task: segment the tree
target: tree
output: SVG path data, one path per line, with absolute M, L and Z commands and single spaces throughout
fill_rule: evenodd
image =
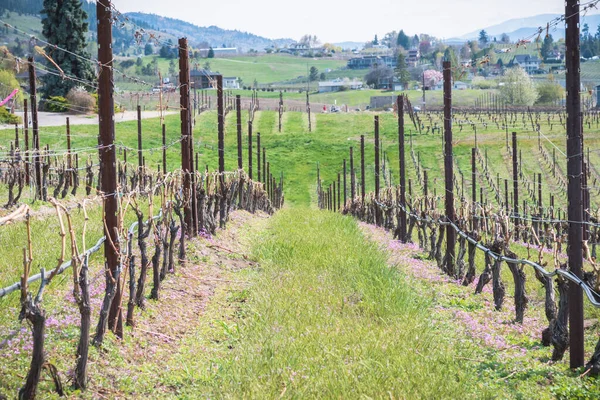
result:
M 383 39 L 381 39 L 380 43 L 392 48 L 396 46 L 396 41 L 398 34 L 396 31 L 394 31 L 386 33 Z
M 432 87 L 436 85 L 441 81 L 443 80 L 443 74 L 440 72 L 436 70 L 427 70 L 423 72 L 423 78 L 425 85 L 426 86 L 431 88 Z
M 397 45 L 402 47 L 407 50 L 410 48 L 410 38 L 405 34 L 403 30 L 402 29 L 398 35 L 397 41 Z
M 481 30 L 479 34 L 479 42 L 483 48 L 484 47 L 485 47 L 489 41 L 489 38 L 487 33 L 485 30 Z
M 564 89 L 557 83 L 551 80 L 547 80 L 537 85 L 537 89 L 539 97 L 534 104 L 553 104 L 564 97 Z
M 398 55 L 397 63 L 397 67 L 395 69 L 395 75 L 398 79 L 405 89 L 407 88 L 410 80 L 410 74 L 406 63 L 406 59 L 404 54 L 400 52 Z
M 379 43 L 377 34 L 376 33 L 374 39 L 372 43 L 374 44 L 372 45 L 378 45 Z
M 419 36 L 415 34 L 412 39 L 411 42 L 411 46 L 415 48 L 417 48 L 419 46 L 420 42 Z
M 554 46 L 553 43 L 553 39 L 552 35 L 549 34 L 544 38 L 542 46 L 540 52 L 543 59 L 543 60 L 547 60 L 547 59 L 552 51 Z
M 502 80 L 502 86 L 500 86 L 500 94 L 502 98 L 507 104 L 512 105 L 530 106 L 534 104 L 538 97 L 538 92 L 530 77 L 524 69 L 520 67 L 508 69 Z
M 88 31 L 87 14 L 82 8 L 82 0 L 44 0 L 42 12 L 44 16 L 42 20 L 42 33 L 48 42 L 68 51 L 56 50 L 50 46 L 46 47 L 45 52 L 52 55 L 52 59 L 65 74 L 86 81 L 95 80 L 95 75 L 91 62 L 84 59 L 90 59 L 90 55 L 86 50 L 86 36 Z M 48 74 L 43 77 L 45 97 L 54 96 L 66 96 L 70 89 L 81 83 L 70 80 L 65 80 L 60 75 Z M 47 60 L 48 67 L 52 70 L 56 70 L 56 66 Z
M 319 74 L 319 73 L 318 69 L 314 66 L 312 66 L 311 68 L 310 66 L 309 79 L 311 82 L 314 81 L 318 80 Z
M 153 46 L 149 43 L 147 43 L 144 48 L 144 54 L 145 56 L 152 55 L 153 53 Z
M 213 49 L 214 48 L 210 47 L 207 55 L 207 58 L 214 58 L 215 54 Z
M 452 71 L 452 75 L 454 80 L 458 80 L 462 72 L 461 68 L 459 66 L 459 62 L 453 47 L 449 46 L 450 47 L 447 47 L 444 53 L 444 59 L 451 62 Z
M 377 86 L 382 82 L 388 82 L 394 76 L 394 71 L 389 67 L 385 65 L 381 65 L 375 64 L 366 75 L 364 79 L 367 85 Z
M 506 33 L 502 33 L 500 40 L 501 43 L 505 44 L 509 44 L 510 42 L 510 37 Z
M 321 81 L 325 81 L 326 79 L 326 75 L 324 72 L 320 74 L 319 79 Z

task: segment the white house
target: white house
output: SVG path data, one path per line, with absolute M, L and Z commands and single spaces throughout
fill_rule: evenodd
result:
M 360 81 L 353 81 L 338 79 L 331 81 L 319 82 L 319 93 L 331 92 L 335 92 L 343 90 L 357 90 L 363 88 L 363 83 Z
M 238 89 L 240 88 L 238 78 L 236 77 L 223 77 L 223 88 L 228 89 Z
M 520 66 L 522 68 L 528 73 L 530 74 L 535 71 L 539 69 L 541 61 L 537 56 L 523 55 L 516 55 L 511 62 L 512 65 Z

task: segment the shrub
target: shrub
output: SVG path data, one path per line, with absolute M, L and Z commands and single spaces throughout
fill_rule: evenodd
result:
M 22 123 L 21 117 L 18 116 L 10 113 L 4 106 L 0 107 L 0 123 L 5 124 L 11 125 L 20 124 Z
M 496 88 L 497 86 L 497 81 L 493 80 L 489 80 L 479 76 L 473 78 L 472 83 L 473 87 L 481 89 L 487 89 Z
M 547 104 L 552 104 L 564 97 L 564 90 L 558 83 L 551 81 L 546 81 L 537 85 L 537 89 L 539 97 L 535 103 L 540 105 Z
M 85 89 L 78 87 L 76 87 L 71 89 L 67 95 L 67 99 L 70 105 L 73 106 L 73 111 L 77 113 L 85 113 L 94 112 L 96 105 L 96 98 L 89 93 Z
M 50 96 L 47 102 L 45 102 L 44 107 L 45 110 L 51 112 L 67 112 L 69 108 L 69 103 L 67 99 L 61 96 Z

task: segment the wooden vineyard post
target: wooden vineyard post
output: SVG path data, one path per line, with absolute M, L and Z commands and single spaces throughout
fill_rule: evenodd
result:
M 343 159 L 343 203 L 345 207 L 347 200 L 347 168 L 346 159 Z
M 356 187 L 356 178 L 354 166 L 353 147 L 350 147 L 350 176 L 351 180 L 350 184 L 351 188 L 351 201 L 353 202 L 356 196 L 356 191 L 355 193 Z
M 374 176 L 375 178 L 375 200 L 380 203 L 380 160 L 379 125 L 379 116 L 375 115 L 374 118 L 374 136 L 375 170 Z M 378 205 L 376 205 L 375 210 L 375 222 L 376 226 L 381 226 L 381 215 L 380 210 Z
M 67 150 L 67 169 L 65 173 L 65 190 L 73 183 L 71 178 L 72 176 L 72 167 L 71 144 L 71 137 L 70 122 L 70 118 L 66 116 L 66 128 Z M 66 190 L 65 193 L 66 196 Z
M 237 133 L 237 141 L 238 163 L 238 170 L 243 170 L 243 164 L 242 141 L 242 128 L 241 105 L 241 96 L 237 94 L 235 100 L 236 102 L 236 119 L 237 125 L 236 123 Z
M 114 144 L 115 131 L 114 118 L 113 76 L 112 29 L 112 23 L 111 0 L 106 0 L 104 4 L 97 2 L 98 38 L 98 57 L 100 72 L 98 80 L 99 145 L 99 158 L 102 170 L 101 188 L 103 201 L 104 234 L 107 238 L 104 243 L 104 258 L 106 281 L 105 297 L 101 309 L 97 330 L 93 342 L 97 345 L 102 344 L 108 319 L 108 314 L 119 283 L 119 259 L 118 222 L 117 214 L 118 208 L 117 197 L 116 152 Z M 119 321 L 123 314 L 118 313 Z
M 513 212 L 515 216 L 519 216 L 519 191 L 518 187 L 519 177 L 519 171 L 517 145 L 517 133 L 512 131 L 512 152 L 513 174 Z
M 141 180 L 143 163 L 142 138 L 142 124 L 141 111 L 141 107 L 139 104 L 137 107 L 137 131 L 138 153 L 138 172 L 140 176 Z
M 28 58 L 29 68 L 30 95 L 32 118 L 33 148 L 34 148 L 33 161 L 35 174 L 36 192 L 36 199 L 43 200 L 42 179 L 41 165 L 40 160 L 40 147 L 38 123 L 38 109 L 37 102 L 36 79 L 36 75 L 33 56 Z
M 278 125 L 278 131 L 280 134 L 282 130 L 282 126 L 283 106 L 283 96 L 282 91 L 280 91 L 279 102 L 278 116 L 279 120 Z
M 224 174 L 225 170 L 224 153 L 224 123 L 225 111 L 223 95 L 223 79 L 222 75 L 217 75 L 217 102 L 218 124 L 218 147 L 219 169 L 219 182 L 221 198 L 220 199 L 220 213 L 219 224 L 221 229 L 225 228 L 226 210 L 226 196 L 227 196 L 225 184 L 225 178 Z
M 166 145 L 166 125 L 162 123 L 162 146 L 163 144 L 162 153 L 162 157 L 163 175 L 166 175 L 167 171 L 166 162 L 167 164 L 167 158 L 166 154 L 167 150 Z
M 568 264 L 571 273 L 582 279 L 583 255 L 582 242 L 583 238 L 582 183 L 582 155 L 581 108 L 580 88 L 581 84 L 580 69 L 580 31 L 579 27 L 580 17 L 580 6 L 578 0 L 565 0 L 566 40 L 565 64 L 566 68 L 567 148 L 568 204 L 568 218 L 569 222 L 568 235 Z M 581 287 L 570 283 L 568 293 L 570 340 L 570 368 L 578 368 L 584 364 L 584 327 L 583 294 Z
M 475 209 L 476 211 L 477 190 L 476 171 L 476 153 L 477 149 L 472 147 L 471 156 L 471 169 L 472 191 L 471 195 L 472 203 L 472 230 L 474 231 L 478 229 L 477 222 L 476 214 Z
M 308 126 L 309 132 L 312 132 L 311 113 L 311 109 L 310 105 L 309 94 L 307 90 L 306 97 L 306 107 L 308 118 Z
M 251 181 L 253 178 L 252 157 L 253 159 L 252 142 L 252 122 L 250 119 L 248 122 L 248 176 Z
M 361 135 L 361 199 L 363 207 L 364 207 L 365 199 L 365 160 L 364 162 L 365 156 L 365 146 L 364 135 Z
M 406 179 L 405 156 L 405 143 L 404 120 L 404 96 L 397 96 L 398 128 L 399 169 L 400 199 L 400 206 L 398 217 L 398 232 L 397 237 L 402 243 L 406 242 L 407 229 L 406 222 Z
M 452 95 L 451 91 L 452 85 L 452 67 L 450 61 L 443 61 L 444 91 L 444 159 L 445 179 L 445 211 L 448 222 L 454 222 L 454 196 L 453 173 L 452 132 Z M 447 239 L 446 254 L 446 272 L 451 276 L 455 275 L 454 269 L 456 233 L 452 227 L 448 224 L 446 234 Z
M 24 99 L 24 119 L 23 117 L 24 125 L 24 130 L 25 152 L 25 179 L 26 185 L 30 185 L 30 169 L 29 146 L 29 129 L 28 125 L 29 121 L 28 116 L 28 103 L 27 99 Z
M 266 188 L 267 183 L 266 174 L 267 176 L 266 149 L 265 147 L 262 147 L 262 161 L 263 179 L 262 181 Z
M 256 138 L 257 154 L 257 180 L 262 183 L 261 176 L 261 149 L 260 132 L 257 132 Z
M 189 63 L 186 38 L 179 38 L 179 68 L 180 90 L 180 107 L 182 155 L 183 189 L 183 197 L 184 219 L 187 235 L 191 237 L 195 235 L 195 231 L 192 202 L 193 194 L 192 189 L 193 161 L 193 151 L 191 125 L 190 110 L 190 91 L 189 84 L 190 80 Z

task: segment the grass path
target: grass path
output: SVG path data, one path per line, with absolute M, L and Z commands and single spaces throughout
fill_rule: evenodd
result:
M 235 322 L 216 325 L 200 340 L 192 342 L 176 357 L 180 372 L 185 369 L 185 378 L 172 381 L 170 385 L 183 384 L 180 395 L 191 398 L 200 392 L 212 398 L 435 398 L 486 397 L 486 393 L 474 387 L 464 363 L 455 357 L 462 345 L 449 345 L 449 326 L 430 322 L 431 304 L 411 288 L 404 276 L 388 266 L 386 254 L 364 236 L 353 219 L 335 214 L 300 208 L 280 212 L 270 220 L 267 228 L 255 239 L 254 254 L 262 267 L 247 292 L 247 301 L 236 313 Z M 170 376 L 182 376 L 176 371 L 171 371 Z

